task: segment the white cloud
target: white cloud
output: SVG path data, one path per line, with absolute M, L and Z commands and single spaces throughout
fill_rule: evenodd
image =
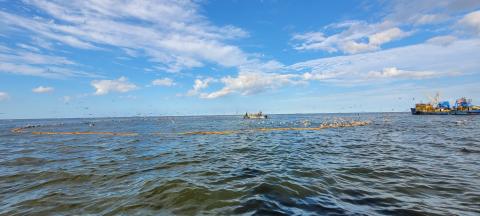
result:
M 478 43 L 474 40 L 460 40 L 454 37 L 432 38 L 427 43 L 380 51 L 383 45 L 407 37 L 421 25 L 432 25 L 458 18 L 461 14 L 478 6 L 479 2 L 433 0 L 419 1 L 397 1 L 387 4 L 390 8 L 382 13 L 379 21 L 370 22 L 356 21 L 348 21 L 331 24 L 318 31 L 293 35 L 294 47 L 299 50 L 324 50 L 328 52 L 341 52 L 356 55 L 326 58 L 302 62 L 288 66 L 274 60 L 264 61 L 261 55 L 246 53 L 236 45 L 232 45 L 231 40 L 249 36 L 247 32 L 235 26 L 219 26 L 214 24 L 201 14 L 198 1 L 130 1 L 120 4 L 114 1 L 54 1 L 32 0 L 25 1 L 28 7 L 40 13 L 19 13 L 0 11 L 0 25 L 5 26 L 2 36 L 22 34 L 31 35 L 32 41 L 17 45 L 14 49 L 0 47 L 0 72 L 49 77 L 84 76 L 93 76 L 93 74 L 76 70 L 78 64 L 64 57 L 55 56 L 55 48 L 66 45 L 82 49 L 119 51 L 132 58 L 145 58 L 153 63 L 147 67 L 175 73 L 190 68 L 206 66 L 211 63 L 226 67 L 234 67 L 238 69 L 238 75 L 232 75 L 217 79 L 209 78 L 196 80 L 194 85 L 187 95 L 195 95 L 205 98 L 215 98 L 234 93 L 247 95 L 311 80 L 319 80 L 338 84 L 366 82 L 367 78 L 375 82 L 379 80 L 389 80 L 430 78 L 468 73 L 478 69 L 477 58 Z M 115 80 L 94 80 L 92 84 L 96 89 L 96 95 L 106 94 L 110 92 L 125 92 L 136 88 L 135 84 L 129 83 L 125 77 Z M 457 23 L 476 30 L 476 17 L 469 14 Z M 174 81 L 152 81 L 153 85 L 173 85 Z M 29 44 L 50 50 L 49 54 L 41 53 Z M 222 85 L 217 91 L 210 91 L 211 83 Z
M 211 99 L 221 97 L 230 94 L 235 93 L 239 93 L 243 95 L 255 94 L 271 89 L 275 89 L 286 85 L 290 85 L 302 83 L 302 81 L 297 79 L 300 77 L 298 75 L 288 74 L 262 73 L 258 72 L 242 72 L 236 77 L 232 77 L 228 76 L 221 79 L 221 81 L 224 85 L 223 89 L 209 93 L 203 93 L 199 96 L 202 98 Z
M 9 94 L 5 92 L 0 92 L 0 101 L 2 101 L 6 100 L 10 98 Z
M 107 94 L 111 92 L 118 92 L 123 93 L 131 91 L 137 88 L 138 87 L 134 84 L 129 82 L 127 78 L 123 76 L 116 80 L 92 80 L 91 84 L 96 90 L 95 95 L 103 95 Z
M 314 80 L 326 81 L 335 80 L 339 77 L 345 77 L 349 75 L 348 72 L 345 72 L 333 70 L 328 70 L 328 69 L 324 71 L 317 69 L 315 69 L 310 72 L 306 72 L 302 74 L 302 78 L 307 81 Z M 308 67 L 304 67 L 306 68 L 301 68 L 303 69 L 310 68 Z M 296 67 L 294 64 L 293 67 Z
M 366 78 L 369 79 L 387 79 L 392 78 L 399 79 L 422 79 L 433 78 L 443 76 L 456 75 L 460 75 L 462 74 L 453 72 L 447 73 L 443 73 L 432 71 L 415 71 L 401 70 L 394 67 L 391 67 L 387 68 L 382 69 L 384 70 L 378 71 L 371 71 L 366 74 Z
M 357 21 L 349 21 L 347 22 L 339 23 L 327 26 L 325 30 L 333 29 L 336 30 L 342 30 L 338 33 L 327 36 L 322 32 L 310 32 L 303 34 L 298 34 L 294 35 L 293 40 L 299 42 L 299 44 L 295 44 L 294 48 L 298 50 L 322 50 L 330 52 L 335 52 L 339 51 L 351 54 L 377 50 L 384 44 L 410 35 L 412 33 L 403 31 L 399 28 L 394 26 L 394 24 L 390 22 L 385 22 L 373 24 L 369 24 Z
M 100 77 L 97 75 L 92 73 L 80 71 L 73 69 L 61 67 L 53 66 L 40 66 L 18 63 L 0 62 L 0 72 L 18 74 L 22 75 L 37 76 L 49 78 L 54 78 L 77 77 Z
M 440 45 L 445 46 L 449 45 L 457 40 L 458 40 L 458 38 L 454 36 L 448 35 L 444 35 L 446 36 L 439 36 L 431 38 L 427 40 L 427 43 L 430 43 L 436 45 Z
M 472 32 L 477 35 L 480 36 L 480 9 L 479 11 L 475 11 L 470 13 L 466 15 L 460 20 L 458 22 L 459 25 L 465 29 Z
M 476 50 L 480 50 L 480 40 L 458 40 L 446 45 L 442 45 L 426 43 L 361 54 L 323 58 L 298 63 L 288 66 L 289 69 L 303 73 L 304 79 L 309 80 L 322 80 L 320 81 L 342 84 L 365 82 L 369 72 L 371 72 L 371 79 L 374 75 L 376 78 L 407 79 L 429 78 L 447 76 L 457 76 L 461 74 L 466 74 L 477 73 L 480 66 L 480 53 Z
M 369 45 L 378 46 L 383 45 L 381 44 L 387 43 L 396 39 L 398 39 L 409 35 L 409 33 L 404 32 L 400 29 L 396 27 L 392 28 L 390 28 L 380 32 L 378 32 L 374 34 L 369 36 Z
M 194 67 L 200 67 L 207 63 L 214 63 L 222 66 L 235 67 L 249 63 L 251 57 L 236 46 L 227 44 L 227 40 L 249 36 L 248 33 L 241 29 L 231 25 L 223 26 L 215 26 L 199 13 L 197 2 L 193 1 L 145 1 L 137 0 L 125 2 L 121 4 L 115 1 L 52 1 L 36 0 L 25 2 L 50 15 L 47 17 L 29 17 L 0 11 L 0 22 L 16 31 L 27 31 L 44 40 L 59 42 L 74 47 L 84 49 L 110 49 L 114 47 L 124 50 L 126 55 L 137 57 L 145 57 L 162 69 L 171 72 L 175 72 Z
M 275 73 L 251 72 L 241 71 L 237 77 L 227 76 L 218 80 L 224 85 L 219 90 L 208 92 L 200 92 L 209 85 L 201 80 L 196 80 L 194 87 L 189 93 L 193 95 L 198 95 L 202 98 L 212 99 L 236 93 L 243 95 L 255 94 L 268 90 L 280 88 L 286 86 L 300 84 L 312 81 L 319 81 L 335 85 L 373 85 L 390 82 L 438 78 L 452 76 L 460 76 L 478 73 L 480 53 L 476 50 L 480 50 L 480 40 L 455 40 L 448 44 L 439 44 L 429 42 L 397 48 L 353 55 L 323 58 L 297 63 L 283 68 L 284 74 Z
M 424 31 L 418 27 L 425 25 L 434 25 L 445 24 L 456 20 L 459 14 L 471 12 L 458 22 L 460 26 L 480 35 L 480 11 L 472 12 L 472 10 L 480 7 L 480 1 L 464 0 L 457 1 L 447 0 L 422 0 L 416 1 L 398 0 L 396 1 L 389 1 L 382 5 L 382 10 L 380 14 L 380 21 L 369 23 L 357 20 L 335 23 L 325 26 L 319 31 L 310 32 L 299 34 L 295 34 L 292 39 L 294 41 L 293 48 L 297 50 L 321 50 L 329 52 L 341 52 L 349 54 L 353 54 L 372 51 L 379 50 L 383 44 L 409 36 L 417 31 Z M 410 31 L 405 31 L 401 29 L 414 29 Z
M 410 18 L 414 25 L 423 25 L 440 23 L 444 21 L 448 20 L 449 17 L 447 15 L 443 14 L 418 14 Z
M 293 36 L 293 40 L 299 41 L 303 41 L 303 43 L 301 44 L 296 44 L 294 48 L 298 50 L 325 50 L 329 52 L 336 52 L 337 50 L 336 48 L 331 45 L 324 33 L 320 32 L 306 32 L 308 33 L 301 34 L 297 34 Z M 331 37 L 329 40 L 333 40 Z
M 384 7 L 385 20 L 405 25 L 412 25 L 416 26 L 425 25 L 435 25 L 447 22 L 455 18 L 460 14 L 471 11 L 472 9 L 480 7 L 480 1 L 470 0 L 420 0 L 416 1 L 400 0 L 387 2 L 385 9 Z
M 18 50 L 14 48 L 7 47 L 3 47 L 3 49 L 0 49 L 0 60 L 4 62 L 24 62 L 29 64 L 38 65 L 71 65 L 76 64 L 69 60 L 64 57 L 55 56 L 51 55 L 35 53 L 34 52 Z
M 172 86 L 176 84 L 172 79 L 168 78 L 163 78 L 161 79 L 156 79 L 152 81 L 152 85 L 159 86 Z
M 34 46 L 33 46 L 26 44 L 20 43 L 18 44 L 17 45 L 17 46 L 22 48 L 28 50 L 36 52 L 40 52 L 40 49 Z
M 99 76 L 92 73 L 84 72 L 75 68 L 79 65 L 74 62 L 64 57 L 57 56 L 32 52 L 4 46 L 0 50 L 0 72 L 44 77 L 51 78 L 80 77 L 97 77 Z M 18 45 L 24 47 L 26 46 Z
M 48 87 L 40 86 L 31 90 L 33 91 L 31 92 L 38 93 L 46 93 L 53 92 L 54 90 L 54 88 L 52 87 Z
M 192 89 L 187 92 L 187 96 L 191 96 L 198 95 L 202 89 L 208 88 L 208 87 L 211 82 L 215 82 L 216 80 L 210 77 L 202 80 L 201 79 L 197 79 L 194 81 L 194 85 L 193 85 Z

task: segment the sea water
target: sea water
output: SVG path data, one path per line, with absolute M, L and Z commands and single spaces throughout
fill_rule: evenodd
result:
M 65 119 L 26 120 L 0 120 L 0 215 L 255 215 L 480 215 L 480 116 L 413 116 L 407 113 L 374 113 L 370 114 L 323 114 L 269 115 L 269 119 L 245 120 L 240 116 L 208 116 Z M 369 121 L 367 126 L 329 128 L 318 130 L 256 130 L 260 128 L 314 128 L 326 122 Z M 55 132 L 112 132 L 112 134 L 55 134 Z M 228 133 L 206 134 L 188 134 L 197 131 L 231 131 Z M 30 126 L 19 132 L 11 132 L 13 128 Z M 35 134 L 31 132 L 54 132 L 50 134 Z

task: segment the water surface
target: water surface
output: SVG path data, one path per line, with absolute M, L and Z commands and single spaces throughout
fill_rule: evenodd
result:
M 110 215 L 199 215 L 253 215 L 480 215 L 480 116 L 415 116 L 405 113 L 392 114 L 380 113 L 376 114 L 341 114 L 273 115 L 267 120 L 244 120 L 237 116 L 164 117 L 32 120 L 0 120 L 0 215 L 71 215 L 75 214 Z M 337 128 L 318 130 L 254 131 L 253 128 L 314 127 L 336 118 L 372 121 L 368 126 Z M 92 131 L 137 133 L 136 136 L 87 135 L 34 135 L 31 131 Z M 234 130 L 239 132 L 220 135 L 186 135 L 181 133 L 195 131 L 219 131 Z M 27 125 L 39 126 L 26 129 L 25 133 L 12 133 L 10 129 Z

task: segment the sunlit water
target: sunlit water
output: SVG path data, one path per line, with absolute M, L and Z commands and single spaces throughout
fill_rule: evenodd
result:
M 414 116 L 407 114 L 386 114 L 326 114 L 304 115 L 272 115 L 268 120 L 244 120 L 237 116 L 168 117 L 35 120 L 0 120 L 0 215 L 118 215 L 199 215 L 257 214 L 262 215 L 480 215 L 480 116 Z M 297 131 L 256 131 L 248 129 L 279 127 L 314 127 L 335 117 L 357 120 L 371 120 L 371 124 L 366 126 Z M 138 133 L 136 136 L 89 135 L 34 135 L 31 131 L 97 131 Z M 186 135 L 181 132 L 235 130 L 240 132 L 226 134 L 202 135 Z M 27 125 L 41 125 L 22 133 L 12 133 L 10 129 Z

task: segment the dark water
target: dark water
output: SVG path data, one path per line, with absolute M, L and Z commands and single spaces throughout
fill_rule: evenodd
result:
M 283 215 L 480 215 L 480 116 L 413 116 L 406 114 L 276 115 L 267 120 L 243 120 L 236 116 L 196 117 L 169 117 L 90 119 L 25 120 L 0 120 L 0 215 L 230 215 L 234 214 Z M 316 131 L 247 131 L 222 135 L 182 135 L 181 132 L 235 130 L 268 127 L 303 127 L 304 120 L 309 120 L 313 127 L 334 117 L 339 117 L 373 121 L 369 126 L 327 129 Z M 82 135 L 33 135 L 30 131 L 92 131 L 137 132 L 138 136 Z M 28 125 L 41 125 L 19 134 L 11 133 L 10 128 Z

